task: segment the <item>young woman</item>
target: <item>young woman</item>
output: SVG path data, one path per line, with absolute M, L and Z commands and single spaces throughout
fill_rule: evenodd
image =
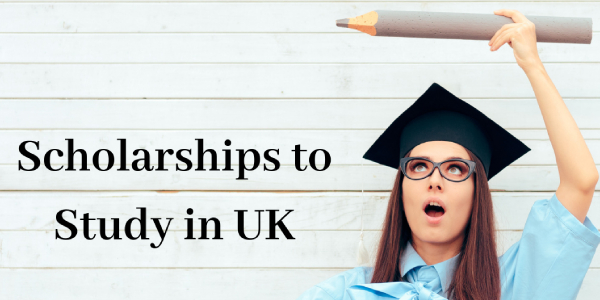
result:
M 599 175 L 591 154 L 575 122 L 544 68 L 537 52 L 535 26 L 516 10 L 499 10 L 494 13 L 512 18 L 514 23 L 502 27 L 489 42 L 491 52 L 507 43 L 512 48 L 517 62 L 530 81 L 544 120 L 555 155 L 561 182 L 552 198 L 536 201 L 531 209 L 520 240 L 512 246 L 501 256 L 497 258 L 492 200 L 487 181 L 519 157 L 526 153 L 529 149 L 478 111 L 435 84 L 391 125 L 364 156 L 370 160 L 399 169 L 388 205 L 374 267 L 358 267 L 335 276 L 307 290 L 297 300 L 446 299 L 503 299 L 575 299 L 600 240 L 600 233 L 587 217 Z

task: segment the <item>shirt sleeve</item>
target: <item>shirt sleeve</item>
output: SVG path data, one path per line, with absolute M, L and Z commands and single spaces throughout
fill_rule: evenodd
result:
M 600 233 L 587 216 L 583 224 L 566 209 L 554 194 L 549 200 L 545 199 L 536 201 L 532 207 L 523 230 L 520 240 L 513 245 L 499 258 L 502 286 L 502 300 L 565 299 L 576 299 L 579 290 L 593 257 L 600 242 Z
M 312 287 L 299 296 L 296 300 L 344 300 L 348 299 L 346 289 L 348 287 L 355 284 L 364 284 L 368 277 L 372 272 L 372 268 L 356 267 L 356 268 L 340 273 Z

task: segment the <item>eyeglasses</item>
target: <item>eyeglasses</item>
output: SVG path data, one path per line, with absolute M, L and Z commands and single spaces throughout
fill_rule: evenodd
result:
M 420 180 L 429 177 L 433 172 L 436 167 L 437 167 L 442 177 L 453 182 L 461 182 L 469 178 L 470 176 L 475 170 L 476 163 L 474 161 L 463 159 L 451 159 L 440 162 L 434 162 L 428 159 L 420 157 L 407 157 L 401 158 L 400 162 L 401 170 L 406 177 L 412 180 Z

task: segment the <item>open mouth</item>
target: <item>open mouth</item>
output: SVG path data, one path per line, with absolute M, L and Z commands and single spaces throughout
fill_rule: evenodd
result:
M 428 204 L 425 208 L 425 212 L 428 216 L 433 217 L 440 217 L 445 213 L 444 209 L 440 206 L 432 205 Z

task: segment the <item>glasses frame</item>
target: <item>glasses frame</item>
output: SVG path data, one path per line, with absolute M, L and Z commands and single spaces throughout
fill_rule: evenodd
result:
M 475 170 L 476 162 L 470 160 L 462 159 L 451 159 L 445 160 L 441 162 L 433 162 L 432 160 L 422 157 L 405 157 L 400 159 L 400 166 L 402 171 L 406 178 L 413 180 L 421 180 L 426 178 L 432 175 L 436 168 L 437 168 L 441 176 L 447 180 L 453 182 L 461 182 L 467 180 Z M 467 176 L 461 180 L 452 180 L 444 176 L 440 168 L 441 164 L 449 161 L 460 161 L 465 163 L 468 165 L 469 169 Z M 408 162 L 415 159 L 419 159 L 428 161 L 432 163 L 433 167 L 429 174 L 422 178 L 418 179 L 414 179 L 409 177 L 406 173 L 405 168 Z

